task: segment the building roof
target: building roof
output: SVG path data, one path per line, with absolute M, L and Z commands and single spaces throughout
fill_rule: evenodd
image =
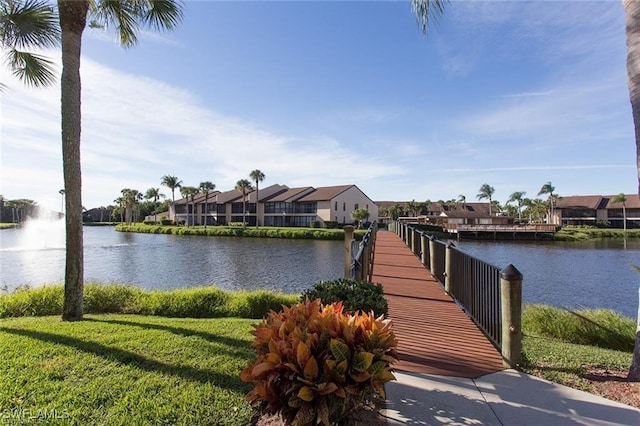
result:
M 290 188 L 271 197 L 264 201 L 271 202 L 293 202 L 315 190 L 310 186 L 306 186 L 308 187 Z
M 640 208 L 640 195 L 636 194 L 625 194 L 627 199 L 625 203 L 625 208 L 635 209 Z M 608 202 L 607 203 L 606 208 L 611 209 L 620 209 L 623 207 L 621 202 L 615 203 L 614 204 L 612 200 L 618 195 L 611 195 L 609 196 L 605 196 Z
M 591 209 L 596 209 L 605 208 L 607 200 L 603 197 L 599 195 L 589 195 L 587 196 L 573 196 L 561 197 L 555 200 L 554 204 L 555 208 L 560 209 L 570 209 L 574 208 Z
M 297 200 L 302 202 L 309 201 L 325 201 L 330 200 L 349 189 L 356 186 L 354 185 L 343 185 L 339 186 L 335 186 L 321 187 L 317 188 L 312 192 L 305 196 Z

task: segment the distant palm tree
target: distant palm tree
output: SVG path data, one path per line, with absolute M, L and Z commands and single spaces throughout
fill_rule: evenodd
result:
M 550 218 L 549 222 L 555 223 L 554 210 L 554 200 L 556 196 L 553 192 L 555 188 L 550 181 L 543 185 L 537 195 L 537 196 L 548 194 L 548 200 L 550 204 Z
M 491 217 L 492 213 L 492 197 L 495 191 L 495 189 L 491 186 L 489 184 L 485 183 L 480 187 L 479 192 L 476 196 L 478 200 L 487 199 L 489 200 L 489 214 Z
M 364 208 L 359 208 L 354 210 L 351 214 L 351 216 L 354 220 L 358 222 L 358 229 L 362 228 L 362 223 L 366 221 L 370 216 L 370 213 L 368 209 Z
M 145 198 L 148 200 L 153 200 L 154 212 L 154 222 L 157 222 L 157 203 L 159 198 L 165 198 L 164 194 L 160 194 L 160 188 L 154 188 L 152 187 L 147 190 L 145 194 Z
M 523 204 L 523 196 L 527 193 L 523 191 L 516 191 L 511 194 L 507 202 L 507 204 L 511 203 L 512 202 L 516 202 L 517 204 L 517 208 L 518 218 L 520 222 L 521 220 L 521 208 Z
M 258 219 L 259 194 L 259 182 L 260 182 L 264 181 L 265 177 L 264 173 L 257 169 L 255 169 L 250 173 L 250 177 L 256 184 L 256 228 L 259 226 Z
M 466 210 L 466 196 L 462 194 L 461 193 L 458 197 L 458 201 L 462 203 L 462 206 L 463 210 Z
M 168 187 L 171 191 L 172 197 L 172 207 L 174 212 L 174 216 L 172 220 L 176 221 L 175 220 L 175 190 L 181 188 L 182 182 L 177 176 L 169 175 L 164 175 L 161 179 L 161 185 Z
M 623 228 L 626 233 L 627 226 L 626 228 L 626 225 L 627 221 L 626 210 L 626 206 L 627 198 L 625 194 L 624 193 L 620 193 L 612 199 L 612 203 L 622 203 L 623 215 Z
M 188 202 L 190 199 L 192 206 L 192 217 L 191 224 L 195 225 L 195 217 L 194 212 L 195 208 L 194 199 L 195 195 L 199 192 L 198 188 L 191 186 L 182 186 L 180 189 L 181 194 Z M 189 226 L 189 222 L 187 219 L 187 226 Z M 188 210 L 187 213 L 188 215 Z
M 212 182 L 208 181 L 205 181 L 200 183 L 199 188 L 200 192 L 204 193 L 205 195 L 205 201 L 203 215 L 204 213 L 204 227 L 206 228 L 207 224 L 208 214 L 208 204 L 209 192 L 215 190 L 216 186 Z
M 242 215 L 243 219 L 243 227 L 247 226 L 246 225 L 246 217 L 245 219 L 246 213 L 246 197 L 247 191 L 251 189 L 251 183 L 246 179 L 242 179 L 238 181 L 237 182 L 235 188 L 238 191 L 242 193 L 243 199 L 242 197 L 243 207 Z
M 61 213 L 64 213 L 64 201 L 65 191 L 64 189 L 60 189 L 58 192 L 61 196 Z

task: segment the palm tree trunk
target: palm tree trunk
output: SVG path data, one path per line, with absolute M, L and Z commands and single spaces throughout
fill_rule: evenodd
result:
M 58 0 L 58 5 L 62 39 L 61 111 L 63 165 L 64 183 L 65 187 L 66 257 L 64 299 L 62 320 L 80 320 L 83 316 L 83 247 L 80 146 L 81 126 L 81 94 L 80 61 L 82 33 L 86 25 L 86 17 L 89 5 L 88 1 L 73 1 Z
M 626 25 L 626 37 L 628 53 L 627 60 L 628 84 L 634 124 L 636 145 L 636 158 L 638 173 L 638 191 L 640 194 L 640 71 L 640 3 L 636 0 L 623 0 L 623 6 L 625 11 Z

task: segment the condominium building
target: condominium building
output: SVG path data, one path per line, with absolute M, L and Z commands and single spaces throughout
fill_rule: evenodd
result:
M 258 190 L 252 189 L 245 194 L 234 189 L 226 192 L 211 191 L 207 194 L 200 193 L 192 197 L 177 200 L 170 210 L 169 217 L 178 222 L 183 221 L 190 225 L 223 225 L 233 222 L 244 222 L 249 225 L 307 227 L 317 222 L 321 227 L 327 222 L 336 222 L 340 224 L 354 223 L 351 214 L 355 209 L 364 208 L 369 210 L 369 221 L 378 220 L 378 206 L 355 185 L 328 186 L 315 188 L 310 186 L 305 187 L 291 188 L 285 185 L 275 184 Z

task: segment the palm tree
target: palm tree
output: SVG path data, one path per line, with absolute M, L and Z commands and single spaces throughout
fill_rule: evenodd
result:
M 61 196 L 61 212 L 64 212 L 64 199 L 65 191 L 64 189 L 60 189 L 58 192 Z
M 194 212 L 195 208 L 194 200 L 195 196 L 199 191 L 198 188 L 191 186 L 182 186 L 180 189 L 181 194 L 188 202 L 190 199 L 192 206 L 192 213 L 191 211 L 192 217 L 191 224 L 195 225 L 195 216 Z M 189 226 L 189 221 L 187 221 L 187 226 Z
M 245 217 L 246 213 L 245 208 L 246 210 L 246 197 L 247 191 L 251 189 L 251 184 L 248 180 L 244 179 L 240 179 L 242 180 L 237 181 L 235 188 L 237 191 L 242 192 L 243 212 L 242 211 L 243 219 L 243 227 L 247 226 L 246 225 L 246 221 Z
M 82 35 L 89 15 L 92 26 L 113 27 L 117 31 L 121 44 L 126 47 L 135 46 L 141 24 L 158 30 L 175 28 L 182 18 L 182 4 L 175 0 L 141 0 L 124 2 L 105 0 L 57 0 L 58 26 L 55 21 L 55 11 L 43 0 L 5 0 L 0 5 L 0 42 L 8 57 L 8 62 L 17 77 L 32 85 L 45 85 L 53 81 L 53 72 L 47 59 L 36 55 L 18 51 L 20 47 L 54 47 L 60 37 L 62 54 L 61 97 L 61 117 L 64 188 L 66 192 L 65 214 L 66 232 L 66 251 L 65 284 L 62 320 L 81 320 L 83 315 L 83 291 L 84 279 L 80 145 L 81 123 L 81 97 L 80 64 Z
M 627 198 L 625 194 L 621 193 L 617 195 L 612 199 L 612 203 L 622 203 L 623 217 L 623 228 L 626 233 L 627 226 L 626 228 L 626 225 L 627 221 L 626 210 L 626 206 Z
M 149 200 L 153 200 L 154 212 L 154 222 L 157 222 L 157 203 L 159 198 L 165 198 L 164 194 L 160 193 L 160 188 L 156 188 L 152 187 L 147 190 L 145 194 L 145 199 Z
M 466 196 L 462 194 L 461 193 L 458 197 L 458 202 L 461 202 L 463 210 L 466 210 Z
M 640 5 L 638 1 L 634 0 L 623 0 L 622 3 L 625 11 L 626 27 L 626 37 L 628 53 L 627 58 L 628 85 L 629 89 L 635 133 L 636 147 L 636 158 L 638 174 L 638 191 L 640 194 L 640 71 Z
M 555 223 L 554 212 L 554 199 L 556 195 L 552 192 L 556 190 L 550 181 L 543 185 L 537 195 L 539 196 L 541 195 L 548 194 L 548 200 L 550 204 L 550 220 L 547 222 L 551 222 Z
M 250 177 L 256 184 L 256 228 L 259 226 L 258 219 L 259 194 L 259 182 L 260 182 L 264 181 L 265 177 L 264 173 L 257 169 L 255 169 L 250 173 Z
M 183 182 L 176 176 L 168 175 L 164 175 L 161 179 L 161 185 L 168 187 L 171 191 L 172 197 L 172 202 L 171 206 L 174 211 L 174 216 L 172 220 L 176 221 L 175 220 L 175 190 L 181 188 Z
M 523 191 L 517 191 L 512 193 L 507 201 L 507 205 L 508 204 L 512 202 L 516 202 L 517 204 L 517 208 L 518 218 L 520 222 L 521 220 L 521 208 L 523 204 L 523 196 L 527 193 Z
M 199 186 L 199 190 L 205 194 L 205 202 L 203 214 L 205 215 L 204 220 L 204 227 L 206 228 L 207 224 L 208 214 L 208 202 L 209 192 L 215 190 L 216 185 L 209 181 L 203 181 L 205 182 L 201 182 Z
M 491 217 L 492 213 L 492 197 L 495 191 L 495 189 L 491 186 L 489 184 L 485 183 L 480 187 L 479 192 L 476 196 L 478 200 L 487 199 L 489 200 L 489 214 Z
M 370 216 L 370 212 L 365 208 L 359 208 L 354 210 L 351 214 L 351 216 L 354 220 L 358 222 L 358 229 L 360 229 L 363 222 L 365 222 Z

